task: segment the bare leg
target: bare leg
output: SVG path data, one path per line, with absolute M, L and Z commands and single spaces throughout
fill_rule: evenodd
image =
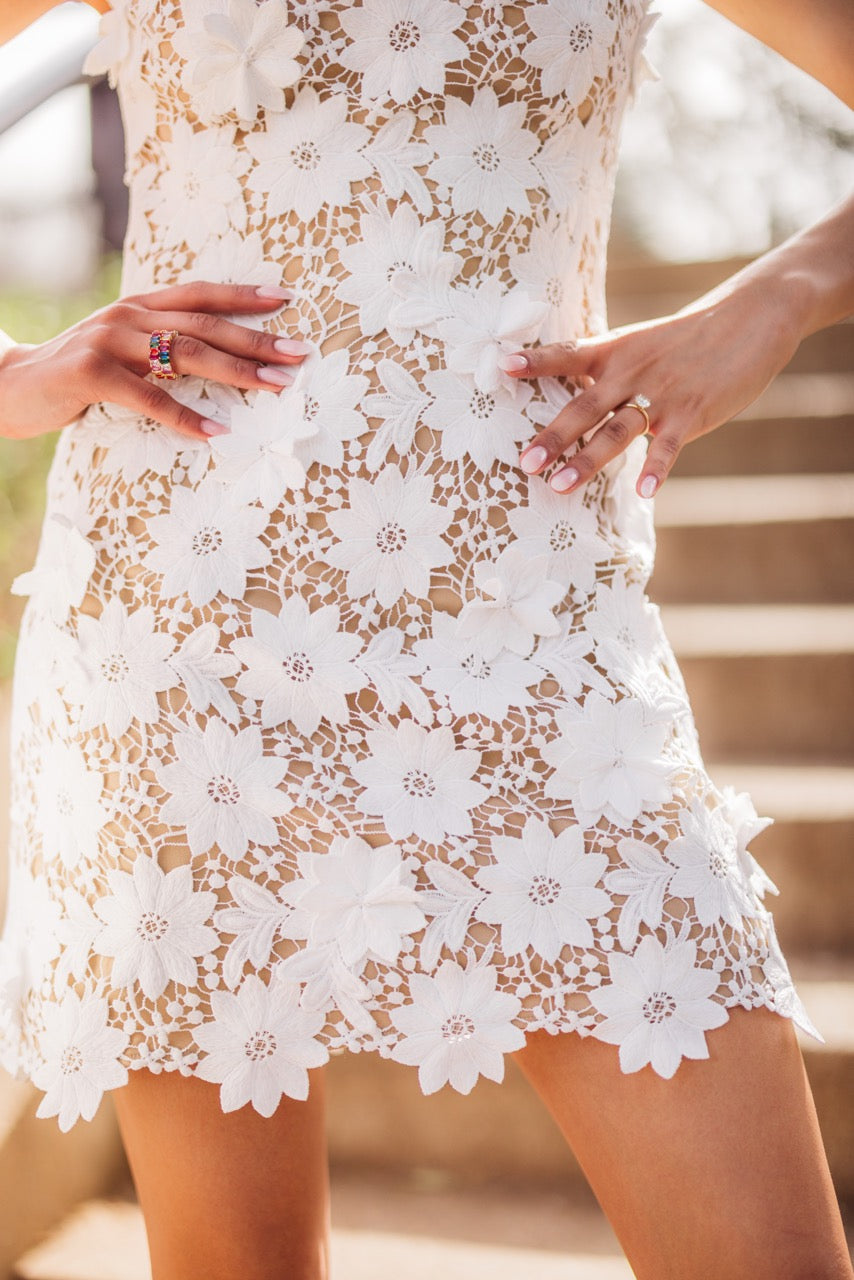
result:
M 617 1048 L 591 1038 L 534 1032 L 515 1058 L 546 1104 L 573 1149 L 639 1280 L 850 1280 L 854 1277 L 801 1052 L 791 1021 L 767 1009 L 734 1008 L 728 1023 L 707 1033 L 709 1060 L 683 1060 L 671 1080 L 662 1079 L 648 1066 L 630 1075 L 620 1071 Z
M 145 1069 L 131 1071 L 128 1084 L 114 1093 L 120 1127 L 146 1225 L 154 1280 L 267 1280 L 287 1276 L 289 1280 L 327 1280 L 329 1250 L 329 1187 L 325 1132 L 325 1069 L 310 1071 L 310 1094 L 306 1102 L 283 1098 L 273 1116 L 265 1118 L 248 1105 L 226 1115 L 221 1111 L 218 1085 L 172 1072 L 156 1075 Z

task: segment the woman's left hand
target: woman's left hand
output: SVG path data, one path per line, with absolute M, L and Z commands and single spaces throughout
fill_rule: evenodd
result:
M 650 444 L 636 484 L 639 496 L 651 498 L 668 474 L 684 444 L 728 421 L 755 400 L 793 355 L 802 337 L 783 289 L 774 288 L 766 279 L 746 281 L 728 291 L 727 282 L 673 315 L 616 329 L 594 337 L 526 349 L 500 358 L 503 370 L 514 377 L 564 376 L 584 386 L 548 426 L 539 432 L 522 451 L 520 465 L 529 474 L 538 474 L 599 425 L 592 437 L 577 448 L 549 481 L 554 489 L 566 493 L 581 486 L 647 429 L 642 411 L 626 404 L 640 394 L 648 400 Z

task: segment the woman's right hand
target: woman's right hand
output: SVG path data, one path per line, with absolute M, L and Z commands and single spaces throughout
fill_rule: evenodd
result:
M 143 294 L 121 297 L 42 344 L 13 346 L 0 360 L 0 436 L 21 439 L 55 431 L 72 423 L 90 404 L 106 401 L 124 406 L 197 441 L 228 430 L 174 399 L 165 389 L 171 382 L 149 377 L 148 342 L 153 330 L 178 330 L 170 350 L 174 371 L 226 383 L 239 388 L 279 391 L 294 381 L 287 369 L 301 363 L 310 348 L 298 340 L 246 327 L 223 318 L 216 312 L 256 314 L 274 310 L 293 297 L 292 290 L 261 286 L 281 296 L 264 296 L 256 286 L 190 282 Z

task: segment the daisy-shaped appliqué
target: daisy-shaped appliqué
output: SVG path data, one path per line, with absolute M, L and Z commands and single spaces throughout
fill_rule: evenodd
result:
M 46 1092 L 35 1114 L 40 1118 L 57 1117 L 60 1131 L 67 1132 L 79 1117 L 90 1121 L 99 1107 L 104 1091 L 127 1084 L 128 1070 L 119 1060 L 129 1045 L 130 1036 L 119 1028 L 108 1025 L 108 1001 L 89 993 L 83 1000 L 75 991 L 67 991 L 60 1003 L 45 1005 L 45 1028 L 38 1043 L 42 1060 L 34 1069 L 32 1077 L 36 1086 Z
M 437 322 L 437 332 L 446 345 L 446 365 L 453 372 L 472 375 L 476 388 L 490 393 L 502 387 L 514 398 L 522 394 L 526 384 L 510 377 L 499 366 L 499 357 L 536 341 L 549 309 L 547 303 L 530 298 L 526 291 L 517 287 L 507 291 L 495 277 L 489 277 L 471 290 L 454 289 L 450 295 L 449 314 Z
M 235 687 L 238 694 L 258 701 L 262 726 L 267 727 L 290 721 L 300 734 L 313 734 L 323 719 L 338 724 L 349 716 L 346 695 L 356 692 L 367 684 L 367 677 L 353 660 L 362 648 L 361 636 L 340 629 L 340 615 L 337 605 L 323 606 L 311 612 L 306 601 L 300 595 L 289 595 L 283 600 L 278 616 L 259 608 L 251 610 L 252 635 L 233 639 L 231 649 L 243 665 Z
M 237 861 L 246 854 L 249 842 L 270 846 L 279 838 L 274 818 L 290 811 L 291 803 L 287 794 L 279 786 L 288 767 L 287 760 L 265 754 L 260 729 L 253 726 L 234 732 L 217 719 L 209 719 L 203 731 L 196 729 L 175 733 L 175 762 L 154 765 L 158 785 L 170 794 L 159 809 L 163 822 L 185 826 L 188 846 L 194 855 L 204 856 L 216 842 L 224 858 Z
M 539 336 L 543 342 L 557 341 L 566 336 L 566 325 L 572 323 L 581 310 L 583 299 L 583 276 L 578 264 L 579 249 L 568 233 L 564 221 L 555 226 L 536 226 L 526 240 L 524 249 L 510 255 L 509 266 L 515 280 L 533 299 L 547 301 L 549 310 Z
M 426 918 L 419 904 L 414 871 L 406 866 L 400 849 L 394 843 L 373 848 L 359 836 L 335 838 L 327 851 L 321 853 L 305 852 L 300 854 L 300 869 L 305 878 L 303 891 L 298 894 L 298 905 L 307 922 L 309 945 L 337 943 L 344 963 L 359 972 L 370 954 L 392 964 L 400 955 L 403 938 L 424 927 Z
M 44 851 L 50 857 L 58 855 L 62 864 L 69 868 L 76 866 L 81 858 L 97 859 L 99 830 L 109 819 L 109 811 L 102 802 L 103 776 L 99 771 L 91 769 L 82 751 L 74 744 L 55 739 L 48 744 L 38 785 L 39 801 L 36 814 Z
M 517 463 L 520 443 L 530 433 L 530 425 L 523 411 L 532 394 L 531 386 L 521 385 L 513 397 L 503 386 L 490 391 L 479 390 L 471 375 L 458 375 L 446 370 L 433 370 L 424 374 L 424 383 L 433 398 L 422 416 L 424 422 L 440 433 L 441 456 L 447 461 L 457 461 L 468 454 L 481 470 L 489 470 L 497 460 L 511 466 Z
M 512 1021 L 521 1011 L 521 1000 L 512 993 L 497 990 L 495 969 L 487 965 L 466 970 L 454 961 L 445 960 L 433 976 L 415 973 L 410 978 L 411 1003 L 392 1009 L 390 1017 L 401 1038 L 392 1051 L 393 1060 L 417 1067 L 422 1092 L 429 1095 L 448 1083 L 459 1092 L 468 1095 L 481 1075 L 500 1083 L 504 1076 L 504 1054 L 523 1048 L 525 1041 L 524 1032 Z
M 530 557 L 546 556 L 548 577 L 587 596 L 596 585 L 596 566 L 606 561 L 614 554 L 600 535 L 596 511 L 583 503 L 581 493 L 573 496 L 557 493 L 541 479 L 534 477 L 528 482 L 528 503 L 514 506 L 508 510 L 508 522 L 522 550 Z
M 249 1103 L 263 1116 L 268 1117 L 274 1113 L 283 1095 L 305 1101 L 309 1092 L 308 1069 L 323 1065 L 328 1059 L 328 1048 L 315 1038 L 324 1025 L 324 1012 L 300 1007 L 300 985 L 275 978 L 267 986 L 256 974 L 246 975 L 236 993 L 214 990 L 210 996 L 213 1020 L 194 1027 L 195 1039 L 204 1053 L 196 1068 L 196 1073 L 201 1079 L 220 1084 L 221 1109 L 227 1114 Z
M 755 836 L 773 824 L 773 818 L 759 816 L 748 792 L 736 792 L 735 788 L 729 785 L 722 788 L 721 795 L 722 804 L 735 833 L 737 855 L 743 875 L 747 877 L 753 891 L 760 899 L 767 891 L 779 895 L 779 888 L 749 851 L 748 846 Z
M 144 566 L 162 574 L 161 592 L 168 597 L 186 594 L 194 606 L 206 605 L 218 594 L 240 599 L 246 590 L 248 570 L 269 564 L 271 549 L 259 538 L 269 519 L 263 508 L 232 500 L 227 488 L 212 476 L 194 488 L 178 485 L 172 491 L 169 513 L 152 516 L 146 521 L 146 532 L 153 544 L 141 557 Z
M 627 697 L 612 702 L 595 690 L 587 695 L 582 707 L 572 706 L 558 711 L 556 718 L 562 736 L 542 746 L 539 753 L 555 771 L 544 785 L 547 796 L 572 800 L 577 819 L 582 826 L 592 826 L 603 816 L 620 827 L 633 823 L 645 808 L 656 809 L 671 798 L 673 765 L 661 756 L 673 728 L 668 716 L 658 716 L 642 699 Z
M 453 511 L 433 500 L 434 484 L 428 475 L 416 475 L 405 478 L 398 467 L 389 464 L 372 482 L 356 477 L 351 480 L 347 507 L 327 513 L 327 522 L 336 539 L 325 551 L 325 558 L 330 564 L 347 571 L 347 592 L 357 599 L 373 593 L 382 607 L 389 608 L 406 592 L 423 599 L 428 593 L 431 570 L 447 563 L 452 550 L 442 537 L 453 517 Z
M 250 158 L 243 149 L 234 146 L 234 126 L 212 126 L 200 131 L 194 131 L 188 120 L 179 117 L 169 120 L 175 154 L 181 157 L 180 163 L 165 167 L 151 193 L 151 222 L 160 243 L 165 247 L 186 244 L 192 254 L 201 250 L 208 239 L 218 239 L 230 229 L 242 232 L 247 228 L 247 213 L 242 182 L 250 168 Z
M 525 127 L 526 109 L 524 102 L 514 101 L 501 105 L 493 88 L 483 87 L 475 90 L 471 104 L 456 96 L 446 96 L 444 123 L 427 126 L 424 138 L 435 150 L 437 158 L 430 164 L 428 176 L 449 189 L 454 214 L 478 212 L 490 226 L 498 226 L 508 213 L 527 215 L 531 208 L 527 190 L 537 186 L 538 176 L 531 160 L 539 145 L 538 138 Z
M 31 569 L 16 576 L 9 587 L 10 592 L 19 596 L 30 595 L 55 623 L 60 625 L 66 621 L 70 608 L 79 608 L 96 563 L 96 553 L 93 543 L 72 520 L 60 513 L 54 513 L 46 519 L 35 564 Z
M 683 1057 L 702 1059 L 709 1056 L 704 1032 L 728 1022 L 728 1013 L 723 1004 L 710 998 L 718 985 L 718 973 L 710 968 L 701 968 L 697 963 L 697 945 L 692 939 L 673 943 L 666 949 L 654 936 L 646 935 L 631 956 L 615 952 L 609 956 L 609 981 L 589 993 L 590 1002 L 605 1019 L 594 1028 L 595 1037 L 619 1047 L 619 1059 L 622 1072 L 633 1073 L 649 1063 L 657 1074 L 667 1079 L 672 1077 Z
M 217 900 L 214 892 L 194 890 L 190 865 L 178 866 L 165 873 L 152 857 L 137 852 L 130 874 L 111 867 L 106 874 L 110 892 L 95 903 L 94 910 L 106 927 L 98 935 L 95 946 L 99 954 L 113 958 L 111 980 L 116 985 L 128 986 L 137 981 L 144 995 L 151 999 L 158 999 L 171 981 L 190 988 L 199 981 L 198 958 L 212 950 L 220 943 L 216 931 L 207 924 Z
M 233 112 L 242 121 L 252 123 L 255 119 L 259 108 L 280 113 L 286 104 L 283 90 L 298 81 L 302 69 L 296 59 L 306 41 L 303 33 L 289 22 L 289 7 L 285 0 L 266 0 L 248 4 L 242 0 L 183 0 L 184 25 L 171 36 L 172 46 L 185 61 L 183 83 L 192 103 L 193 111 L 200 120 L 209 123 Z
M 306 479 L 305 467 L 296 454 L 298 444 L 315 435 L 316 427 L 304 419 L 304 400 L 299 394 L 258 392 L 253 403 L 236 406 L 230 414 L 231 432 L 211 438 L 211 451 L 217 463 L 210 477 L 227 487 L 230 501 L 235 504 L 250 504 L 257 501 L 267 510 L 275 509 L 286 492 L 302 488 Z
M 367 177 L 372 166 L 359 150 L 371 138 L 368 128 L 347 120 L 347 99 L 343 93 L 333 93 L 322 99 L 314 89 L 306 87 L 300 90 L 290 110 L 269 117 L 265 131 L 247 134 L 245 145 L 255 162 L 246 180 L 251 190 L 265 196 L 268 217 L 275 218 L 292 210 L 301 221 L 310 221 L 326 206 L 342 206 L 351 204 L 351 183 Z
M 529 707 L 535 701 L 530 688 L 540 682 L 541 673 L 530 661 L 505 649 L 487 661 L 481 654 L 475 641 L 461 634 L 459 617 L 437 610 L 432 613 L 431 637 L 414 641 L 413 651 L 423 664 L 419 681 L 427 688 L 446 697 L 455 715 L 481 714 L 498 722 L 505 717 L 511 707 Z
M 493 846 L 494 865 L 480 868 L 476 876 L 477 883 L 488 892 L 475 911 L 476 919 L 500 925 L 502 950 L 510 956 L 530 948 L 549 962 L 555 962 L 564 946 L 591 947 L 595 938 L 589 918 L 603 916 L 612 906 L 611 896 L 599 885 L 609 859 L 603 854 L 585 853 L 584 830 L 574 825 L 553 836 L 547 822 L 529 818 L 519 837 L 496 837 Z
M 392 839 L 413 836 L 432 843 L 441 842 L 447 834 L 469 835 L 472 829 L 471 810 L 487 798 L 487 788 L 472 778 L 480 764 L 480 752 L 457 748 L 452 730 L 447 727 L 428 729 L 404 719 L 395 729 L 371 729 L 366 735 L 369 755 L 351 766 L 351 773 L 363 789 L 353 800 L 362 813 L 380 815 Z
M 572 104 L 580 104 L 586 98 L 595 78 L 607 73 L 609 50 L 616 32 L 615 23 L 599 0 L 548 0 L 547 3 L 532 4 L 526 10 L 526 22 L 536 36 L 522 50 L 525 60 L 531 65 L 541 69 L 541 87 L 545 97 L 563 94 Z
M 585 625 L 594 642 L 599 663 L 604 669 L 620 671 L 639 660 L 648 662 L 664 641 L 658 607 L 650 602 L 642 584 L 628 582 L 616 576 L 610 585 L 599 583 L 595 589 L 595 607 L 585 615 Z
M 547 559 L 545 555 L 529 558 L 517 544 L 511 542 L 494 561 L 478 560 L 474 565 L 473 584 L 481 597 L 468 600 L 460 614 L 460 636 L 471 638 L 484 659 L 490 660 L 506 649 L 523 656 L 530 655 L 536 635 L 558 635 L 561 626 L 553 611 L 566 594 L 566 586 L 547 577 Z
M 756 915 L 759 905 L 750 892 L 750 883 L 744 879 L 739 864 L 735 833 L 723 807 L 709 809 L 703 797 L 693 797 L 689 807 L 680 811 L 679 820 L 681 834 L 669 843 L 666 850 L 667 859 L 677 867 L 670 880 L 669 891 L 674 897 L 691 900 L 698 920 L 704 926 L 727 924 L 737 929 L 743 928 L 743 916 Z
M 156 695 L 172 687 L 177 679 L 167 661 L 176 646 L 172 637 L 155 629 L 155 612 L 149 604 L 129 611 L 116 594 L 106 602 L 99 618 L 80 613 L 77 620 L 78 651 L 70 682 L 72 695 L 81 701 L 80 729 L 87 730 L 103 724 L 112 738 L 122 737 L 134 719 L 146 724 L 156 721 L 161 714 Z
M 349 372 L 349 352 L 345 349 L 338 349 L 324 356 L 315 351 L 310 353 L 299 368 L 296 384 L 289 394 L 298 400 L 303 427 L 294 442 L 294 454 L 306 470 L 314 464 L 339 468 L 344 460 L 345 445 L 367 431 L 367 421 L 360 407 L 369 384 L 367 376 Z
M 438 218 L 422 223 L 417 214 L 408 204 L 400 204 L 391 212 L 386 205 L 379 204 L 370 208 L 361 216 L 358 240 L 341 247 L 340 260 L 348 272 L 336 287 L 336 294 L 343 301 L 358 305 L 360 327 L 364 335 L 375 335 L 387 328 L 391 339 L 400 346 L 411 342 L 415 326 L 396 313 L 395 308 L 400 303 L 398 273 L 412 274 L 432 293 L 436 292 L 435 281 L 440 278 L 445 286 L 459 265 L 459 258 L 442 252 L 446 225 Z
M 349 39 L 341 54 L 341 62 L 347 69 L 362 73 L 361 95 L 366 100 L 390 99 L 402 105 L 421 90 L 438 94 L 444 90 L 446 63 L 462 60 L 466 55 L 466 45 L 453 33 L 465 19 L 465 10 L 458 5 L 442 0 L 364 0 L 361 4 L 342 9 L 340 21 Z

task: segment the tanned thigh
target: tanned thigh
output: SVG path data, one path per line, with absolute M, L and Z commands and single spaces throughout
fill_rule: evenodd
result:
M 852 1280 L 854 1276 L 801 1051 L 791 1021 L 769 1010 L 733 1008 L 727 1024 L 706 1033 L 709 1059 L 683 1059 L 671 1080 L 658 1076 L 649 1065 L 630 1075 L 620 1071 L 617 1047 L 571 1032 L 553 1036 L 538 1030 L 514 1057 L 551 1112 L 578 1159 L 639 1280 Z
M 325 1124 L 325 1068 L 309 1071 L 310 1092 L 305 1102 L 283 1097 L 272 1117 L 264 1117 L 248 1105 L 227 1114 L 221 1111 L 218 1085 L 174 1072 L 155 1074 L 146 1069 L 131 1071 L 128 1084 L 113 1094 L 121 1132 L 146 1225 L 154 1280 L 280 1280 L 327 1280 L 329 1244 L 329 1188 Z

